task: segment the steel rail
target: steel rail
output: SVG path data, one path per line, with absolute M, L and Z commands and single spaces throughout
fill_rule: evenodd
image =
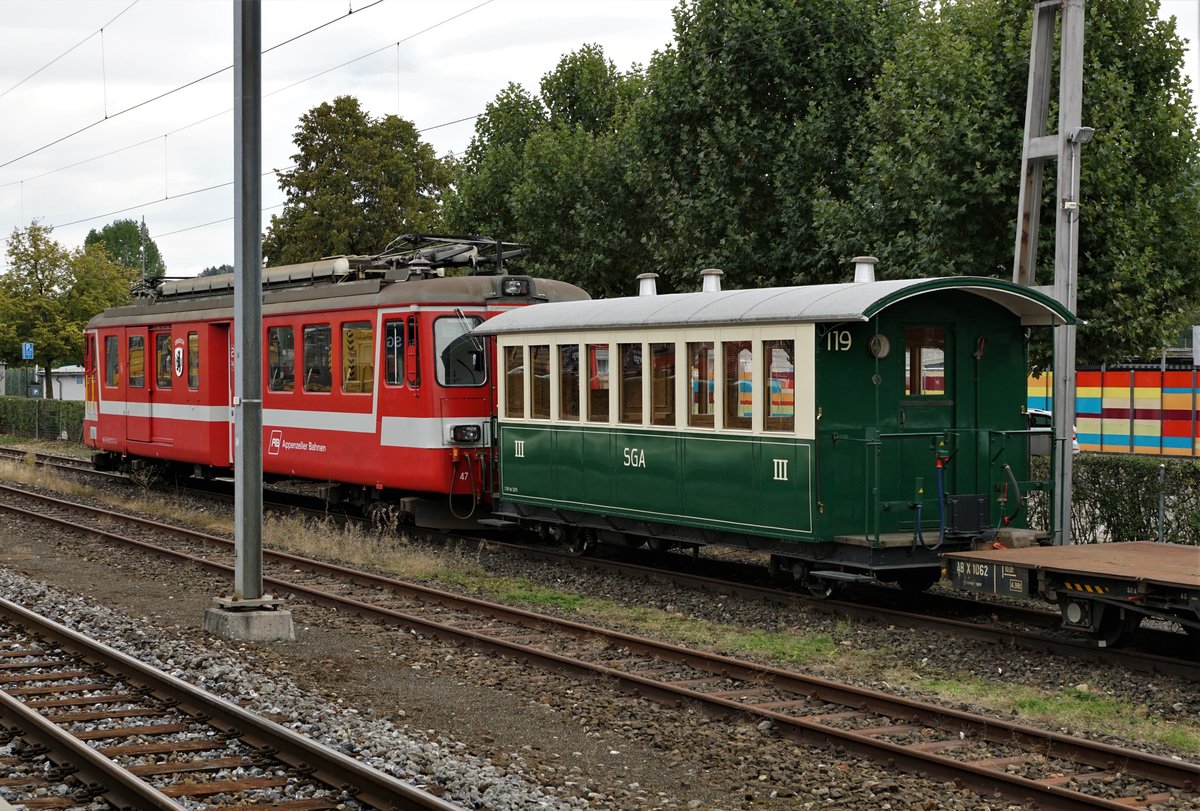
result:
M 449 811 L 461 811 L 461 806 L 443 800 L 260 716 L 75 631 L 45 618 L 19 605 L 0 597 L 0 610 L 6 618 L 88 660 L 103 663 L 105 673 L 145 686 L 156 694 L 172 700 L 179 709 L 194 716 L 203 717 L 206 723 L 296 769 L 303 770 L 329 786 L 340 789 L 353 789 L 356 799 L 378 809 L 401 809 Z
M 140 809 L 164 811 L 179 811 L 182 806 L 75 737 L 7 693 L 0 691 L 0 718 L 6 719 L 10 728 L 19 731 L 19 737 L 35 740 L 47 747 L 48 758 L 76 778 L 104 788 L 99 794 L 116 808 Z
M 289 555 L 281 555 L 291 565 L 351 578 L 352 582 L 423 598 L 434 604 L 468 609 L 530 628 L 555 628 L 583 638 L 602 638 L 623 649 L 753 685 L 768 684 L 791 693 L 897 718 L 905 718 L 977 740 L 1013 745 L 1094 768 L 1112 769 L 1170 786 L 1193 790 L 1200 782 L 1200 765 L 1157 756 L 920 702 L 718 655 L 705 653 L 633 635 L 548 616 Z M 274 577 L 263 580 L 286 593 L 443 638 L 498 651 L 510 657 L 577 674 L 597 674 L 613 679 L 626 691 L 672 704 L 694 702 L 717 715 L 746 715 L 772 721 L 782 732 L 804 742 L 844 748 L 885 762 L 902 764 L 907 770 L 961 781 L 986 794 L 1002 787 L 1008 796 L 1036 803 L 1041 808 L 1128 808 L 1128 804 L 1101 798 L 847 730 L 833 728 L 814 717 L 797 717 L 612 668 L 473 630 L 437 622 L 418 615 L 385 608 Z M 226 576 L 233 572 L 229 565 L 50 517 L 57 523 L 195 564 Z

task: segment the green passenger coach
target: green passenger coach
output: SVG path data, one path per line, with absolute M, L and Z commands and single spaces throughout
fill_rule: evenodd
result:
M 498 368 L 496 455 L 500 468 L 495 503 L 499 516 L 538 528 L 577 554 L 595 542 L 647 543 L 653 548 L 715 544 L 770 552 L 773 566 L 819 592 L 845 581 L 869 577 L 922 589 L 939 577 L 939 552 L 967 548 L 999 527 L 1022 524 L 1024 495 L 1047 484 L 1029 481 L 1028 427 L 1024 410 L 1028 328 L 1075 322 L 1071 313 L 1033 289 L 990 278 L 959 277 L 659 295 L 646 292 L 636 297 L 547 304 L 500 314 L 473 331 L 494 338 Z M 706 288 L 719 288 L 719 271 L 707 271 Z

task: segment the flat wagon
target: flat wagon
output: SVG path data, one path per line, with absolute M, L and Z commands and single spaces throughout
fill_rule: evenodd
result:
M 1014 597 L 1042 599 L 1058 604 L 1064 627 L 1090 633 L 1099 647 L 1120 645 L 1147 618 L 1176 622 L 1200 642 L 1200 548 L 1166 543 L 1128 542 L 1003 549 L 991 549 L 947 554 L 947 571 L 955 586 L 968 591 Z

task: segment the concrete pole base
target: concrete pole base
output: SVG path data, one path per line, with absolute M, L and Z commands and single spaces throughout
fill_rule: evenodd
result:
M 271 599 L 234 601 L 227 598 L 214 598 L 213 605 L 205 611 L 204 627 L 207 632 L 224 638 L 254 642 L 295 641 L 295 633 L 291 611 L 278 607 L 283 601 Z

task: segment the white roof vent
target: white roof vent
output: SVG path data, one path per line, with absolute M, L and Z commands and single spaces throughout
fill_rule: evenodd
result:
M 638 296 L 654 296 L 657 294 L 656 285 L 658 274 L 654 273 L 644 273 L 637 276 L 638 286 Z
M 853 258 L 854 268 L 854 284 L 875 282 L 875 266 L 879 260 L 873 256 L 858 256 Z
M 719 292 L 721 289 L 721 279 L 724 274 L 722 270 L 715 268 L 709 268 L 701 271 L 702 281 L 702 292 Z

